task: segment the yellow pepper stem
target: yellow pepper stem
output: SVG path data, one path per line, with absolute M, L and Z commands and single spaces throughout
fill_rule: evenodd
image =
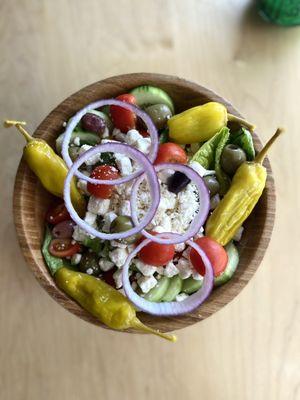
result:
M 247 121 L 246 120 L 236 116 L 229 113 L 227 114 L 228 118 L 228 121 L 230 121 L 238 123 L 243 126 L 247 128 L 252 132 L 253 132 L 256 127 L 252 124 Z
M 174 335 L 163 333 L 157 330 L 151 328 L 145 325 L 137 318 L 135 318 L 132 322 L 132 327 L 138 330 L 153 334 L 170 341 L 175 342 L 177 341 L 177 337 Z
M 269 140 L 260 152 L 259 152 L 254 161 L 257 163 L 262 163 L 266 155 L 270 148 L 277 139 L 284 131 L 284 129 L 282 128 L 278 128 L 275 133 Z
M 14 126 L 21 132 L 25 139 L 28 143 L 34 140 L 34 138 L 22 127 L 27 124 L 26 123 L 25 121 L 6 120 L 5 120 L 4 123 L 4 127 L 8 128 Z

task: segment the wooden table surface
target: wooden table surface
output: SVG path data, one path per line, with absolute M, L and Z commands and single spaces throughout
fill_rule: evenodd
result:
M 11 203 L 14 177 L 24 142 L 15 130 L 1 130 L 0 223 L 0 400 L 9 400 L 158 399 L 253 400 L 300 400 L 300 270 L 298 253 L 300 240 L 299 226 L 300 206 L 299 98 L 300 72 L 300 28 L 281 28 L 261 22 L 247 0 L 110 0 L 13 0 L 0 0 L 0 118 L 15 118 L 28 120 L 30 130 L 34 129 L 53 107 L 70 94 L 90 83 L 115 74 L 140 71 L 173 74 L 188 78 L 213 89 L 231 101 L 250 121 L 255 121 L 263 140 L 267 139 L 279 124 L 287 128 L 287 133 L 273 149 L 270 156 L 277 186 L 277 217 L 272 241 L 261 267 L 243 292 L 228 306 L 204 322 L 179 332 L 179 342 L 174 345 L 154 337 L 114 333 L 97 328 L 78 319 L 57 305 L 39 286 L 27 268 L 18 246 L 13 224 Z

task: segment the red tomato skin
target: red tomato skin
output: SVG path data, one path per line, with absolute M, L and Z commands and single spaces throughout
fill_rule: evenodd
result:
M 62 258 L 69 257 L 77 253 L 81 250 L 81 247 L 78 242 L 72 243 L 73 241 L 70 239 L 52 239 L 49 246 L 49 251 L 51 255 Z M 57 247 L 61 247 L 61 251 L 59 248 Z
M 201 237 L 195 240 L 195 241 L 202 249 L 206 254 L 212 265 L 214 272 L 214 276 L 220 275 L 225 269 L 227 265 L 228 260 L 228 256 L 226 251 L 223 246 L 222 246 L 214 240 L 206 236 Z M 202 260 L 200 256 L 195 249 L 191 249 L 190 256 L 190 260 L 193 266 L 197 271 L 200 275 L 205 276 L 205 267 Z
M 111 107 L 110 105 L 110 113 L 114 126 L 119 129 L 123 132 L 127 132 L 128 130 L 133 129 L 136 127 L 136 123 L 137 119 L 136 115 L 131 111 L 126 109 L 119 106 L 112 105 Z M 117 97 L 116 96 L 116 100 L 118 100 L 126 102 L 132 104 L 136 105 L 136 101 L 134 96 L 130 94 L 124 94 Z
M 146 264 L 157 266 L 165 266 L 169 262 L 173 260 L 175 253 L 175 246 L 171 244 L 172 245 L 160 244 L 155 242 L 151 242 L 141 249 L 138 255 L 139 259 Z M 146 238 L 142 238 L 137 241 L 137 244 L 141 243 Z M 155 232 L 149 232 L 154 235 L 155 235 Z
M 59 223 L 70 219 L 70 216 L 68 211 L 64 204 L 65 203 L 58 203 L 60 204 L 54 206 L 49 209 L 46 215 L 46 221 L 51 224 L 55 225 Z
M 120 177 L 118 170 L 114 167 L 109 165 L 102 165 L 96 167 L 92 172 L 90 176 L 91 178 L 107 180 L 112 180 L 116 179 Z M 110 198 L 113 192 L 115 185 L 109 185 L 93 184 L 88 181 L 87 188 L 88 192 L 98 198 L 106 199 Z
M 160 144 L 159 147 L 157 157 L 154 164 L 167 163 L 175 163 L 186 164 L 188 160 L 188 158 L 185 151 L 178 145 L 174 143 L 168 142 L 169 143 Z

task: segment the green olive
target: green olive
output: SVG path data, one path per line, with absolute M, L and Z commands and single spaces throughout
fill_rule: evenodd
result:
M 203 178 L 208 189 L 211 197 L 218 193 L 220 189 L 220 185 L 218 181 L 215 176 L 211 175 L 210 175 L 203 177 Z
M 91 252 L 87 252 L 82 255 L 82 257 L 79 266 L 80 271 L 85 273 L 89 275 L 98 276 L 101 272 L 98 261 L 99 261 L 97 256 L 95 253 Z
M 220 159 L 222 169 L 229 175 L 233 175 L 241 164 L 246 161 L 246 155 L 243 149 L 233 144 L 229 144 L 224 147 L 221 157 L 221 161 Z
M 168 106 L 164 104 L 157 104 L 149 106 L 145 109 L 146 113 L 150 116 L 157 129 L 163 129 L 166 125 L 168 119 L 172 117 L 172 113 Z
M 133 224 L 132 219 L 128 216 L 117 216 L 119 217 L 115 218 L 111 224 L 110 228 L 110 232 L 113 233 L 118 233 L 127 231 L 133 228 Z M 137 235 L 133 235 L 126 238 L 120 239 L 120 243 L 121 242 L 129 244 L 134 243 L 137 239 Z

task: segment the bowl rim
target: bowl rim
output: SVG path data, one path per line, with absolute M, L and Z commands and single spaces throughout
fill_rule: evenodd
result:
M 40 268 L 40 260 L 35 256 L 36 248 L 32 248 L 32 239 L 24 224 L 24 190 L 24 183 L 29 180 L 31 185 L 37 187 L 37 179 L 31 172 L 22 157 L 16 175 L 13 196 L 14 221 L 18 239 L 23 255 L 29 267 L 40 284 L 52 298 L 70 312 L 91 323 L 109 329 L 101 323 L 57 287 L 48 270 Z M 255 260 L 251 270 L 241 282 L 236 282 L 240 287 L 230 292 L 224 304 L 216 304 L 211 311 L 201 312 L 206 303 L 200 307 L 198 314 L 174 318 L 162 317 L 157 318 L 147 315 L 141 316 L 143 321 L 155 327 L 159 326 L 162 331 L 177 330 L 207 318 L 225 306 L 237 296 L 252 278 L 263 258 L 269 243 L 274 225 L 276 200 L 274 181 L 270 161 L 267 157 L 264 164 L 268 171 L 268 188 L 266 195 L 266 205 L 264 225 L 260 235 L 260 243 L 263 242 L 263 248 L 252 249 Z M 151 73 L 133 73 L 113 76 L 93 83 L 86 86 L 69 96 L 53 109 L 39 125 L 34 133 L 35 138 L 42 136 L 52 119 L 71 102 L 81 97 L 85 98 L 99 85 L 115 85 L 119 82 L 134 79 L 146 82 L 162 80 L 168 84 L 180 86 L 211 98 L 224 104 L 230 113 L 242 117 L 240 113 L 233 107 L 231 103 L 220 96 L 213 91 L 192 81 L 170 75 Z M 254 132 L 255 149 L 260 150 L 262 145 L 258 135 Z M 218 289 L 222 295 L 225 285 Z M 175 318 L 178 323 L 173 323 Z M 87 100 L 87 104 L 92 100 Z M 127 330 L 131 333 L 135 331 Z

